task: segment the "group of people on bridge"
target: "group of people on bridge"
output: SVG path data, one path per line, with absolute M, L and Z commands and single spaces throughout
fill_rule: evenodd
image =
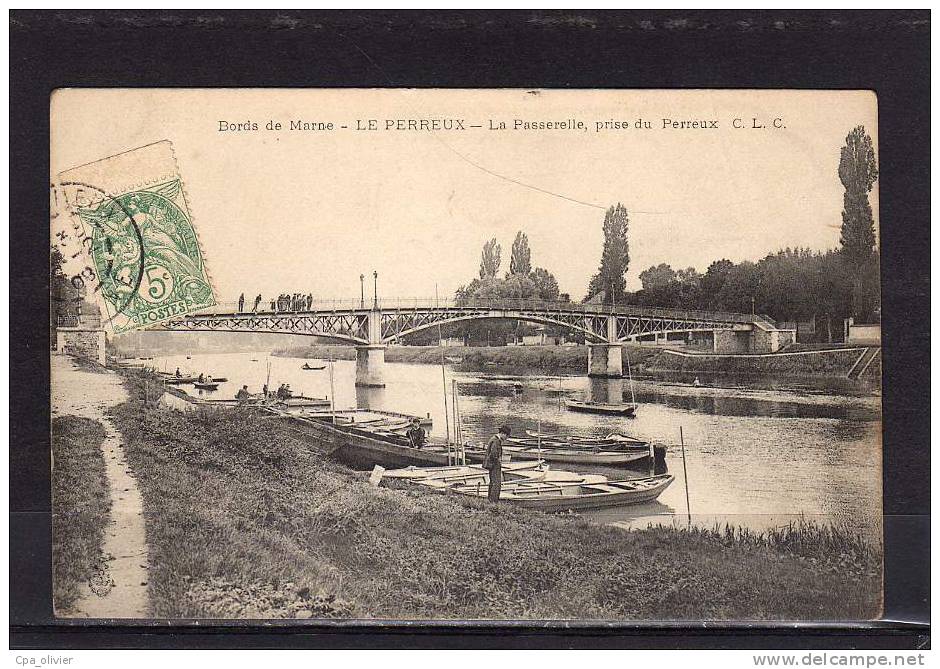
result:
M 269 304 L 270 311 L 275 313 L 290 312 L 308 311 L 312 309 L 313 301 L 313 295 L 309 293 L 305 295 L 300 293 L 283 293 L 274 298 L 270 299 Z M 258 313 L 261 308 L 262 299 L 262 295 L 258 294 L 254 299 L 254 303 L 249 313 Z M 239 296 L 238 303 L 238 313 L 247 313 L 245 309 L 246 301 L 244 292 Z

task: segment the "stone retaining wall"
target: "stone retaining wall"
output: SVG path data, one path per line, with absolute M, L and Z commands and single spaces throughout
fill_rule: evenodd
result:
M 101 329 L 77 327 L 58 327 L 57 332 L 57 350 L 62 353 L 95 361 L 102 365 L 106 365 L 106 338 L 105 331 Z

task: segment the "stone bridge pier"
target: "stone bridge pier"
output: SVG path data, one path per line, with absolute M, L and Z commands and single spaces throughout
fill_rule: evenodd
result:
M 588 376 L 596 378 L 621 378 L 623 374 L 622 351 L 622 344 L 617 341 L 617 320 L 615 316 L 608 316 L 607 321 L 607 341 L 602 343 L 590 343 L 588 349 Z
M 355 385 L 363 387 L 385 387 L 385 354 L 387 346 L 382 340 L 381 323 L 381 312 L 377 309 L 372 309 L 367 317 L 368 344 L 356 346 L 356 372 Z

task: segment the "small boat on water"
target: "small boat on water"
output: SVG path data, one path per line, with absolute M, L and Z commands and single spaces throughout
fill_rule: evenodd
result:
M 463 362 L 463 358 L 462 357 L 450 356 L 445 356 L 445 359 L 449 362 L 453 364 L 458 364 Z
M 650 452 L 648 447 L 625 450 L 610 450 L 577 448 L 564 445 L 555 445 L 542 443 L 541 447 L 537 445 L 504 445 L 503 450 L 504 455 L 509 455 L 512 460 L 544 460 L 550 463 L 621 466 L 642 460 L 648 457 Z M 467 458 L 474 462 L 482 461 L 486 451 L 481 447 L 471 448 L 466 449 Z
M 311 446 L 323 452 L 358 465 L 372 466 L 378 464 L 387 467 L 428 466 L 445 466 L 455 464 L 456 448 L 430 444 L 422 448 L 413 448 L 400 428 L 409 421 L 407 415 L 384 411 L 360 409 L 295 413 L 284 411 L 276 407 L 266 407 L 266 411 L 283 420 L 296 435 L 308 434 Z
M 549 434 L 526 430 L 527 438 L 509 438 L 510 442 L 517 445 L 536 446 L 540 445 L 559 446 L 569 448 L 619 450 L 641 449 L 649 449 L 649 442 L 618 433 L 610 433 L 602 437 L 596 437 L 566 434 Z
M 655 500 L 674 480 L 673 476 L 668 474 L 629 480 L 588 483 L 558 483 L 546 481 L 517 481 L 504 486 L 501 492 L 500 500 L 525 508 L 549 512 L 556 512 L 602 508 L 638 504 Z M 447 490 L 455 493 L 486 498 L 487 488 L 481 485 L 454 485 Z
M 168 375 L 163 377 L 163 381 L 168 385 L 180 385 L 191 384 L 195 382 L 198 378 L 191 376 L 174 376 Z
M 502 486 L 506 490 L 535 481 L 560 484 L 583 483 L 601 483 L 607 481 L 607 477 L 599 474 L 583 474 L 574 472 L 544 468 L 520 469 L 508 469 L 508 465 L 503 465 L 503 479 Z M 475 471 L 453 476 L 424 478 L 413 480 L 416 484 L 436 490 L 448 490 L 455 487 L 476 485 L 485 490 L 489 484 L 489 471 L 480 469 Z
M 307 363 L 300 367 L 302 370 L 313 371 L 317 371 L 325 369 L 327 365 L 312 366 Z
M 193 385 L 197 388 L 201 390 L 211 390 L 213 391 L 218 389 L 219 383 L 218 381 L 197 381 L 199 380 L 193 382 Z
M 618 403 L 605 403 L 582 400 L 576 400 L 570 399 L 565 401 L 566 407 L 570 410 L 580 412 L 622 416 L 631 417 L 635 417 L 636 408 L 636 404 Z
M 329 399 L 325 397 L 321 398 L 304 396 L 305 395 L 291 395 L 293 396 L 275 400 L 275 404 L 282 407 L 291 408 L 309 408 L 322 409 L 330 407 L 331 403 Z

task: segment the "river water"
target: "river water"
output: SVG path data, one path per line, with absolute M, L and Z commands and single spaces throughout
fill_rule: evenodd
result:
M 432 437 L 444 440 L 451 412 L 452 380 L 458 383 L 462 433 L 465 440 L 484 441 L 505 423 L 519 436 L 526 430 L 602 435 L 615 430 L 667 445 L 666 464 L 676 479 L 655 503 L 587 513 L 594 520 L 635 527 L 687 522 L 686 482 L 693 523 L 707 525 L 730 523 L 760 530 L 803 518 L 845 524 L 858 531 L 881 535 L 881 473 L 880 398 L 839 396 L 801 390 L 750 389 L 746 387 L 700 387 L 640 379 L 631 385 L 639 406 L 635 420 L 567 411 L 564 398 L 588 398 L 600 401 L 631 399 L 630 380 L 589 379 L 585 376 L 508 376 L 497 371 L 478 373 L 461 372 L 433 365 L 387 363 L 385 388 L 355 388 L 355 361 L 334 361 L 332 377 L 336 409 L 355 407 L 397 411 L 433 417 Z M 147 363 L 161 370 L 208 374 L 229 379 L 213 393 L 182 386 L 185 391 L 206 397 L 231 398 L 243 384 L 258 393 L 270 374 L 271 389 L 288 382 L 294 393 L 323 397 L 331 395 L 331 370 L 302 371 L 305 362 L 315 365 L 325 361 L 270 356 L 265 353 L 169 355 Z M 643 473 L 606 468 L 598 470 L 612 478 L 629 478 Z M 685 444 L 685 475 L 681 444 Z M 447 386 L 447 413 L 443 390 Z

